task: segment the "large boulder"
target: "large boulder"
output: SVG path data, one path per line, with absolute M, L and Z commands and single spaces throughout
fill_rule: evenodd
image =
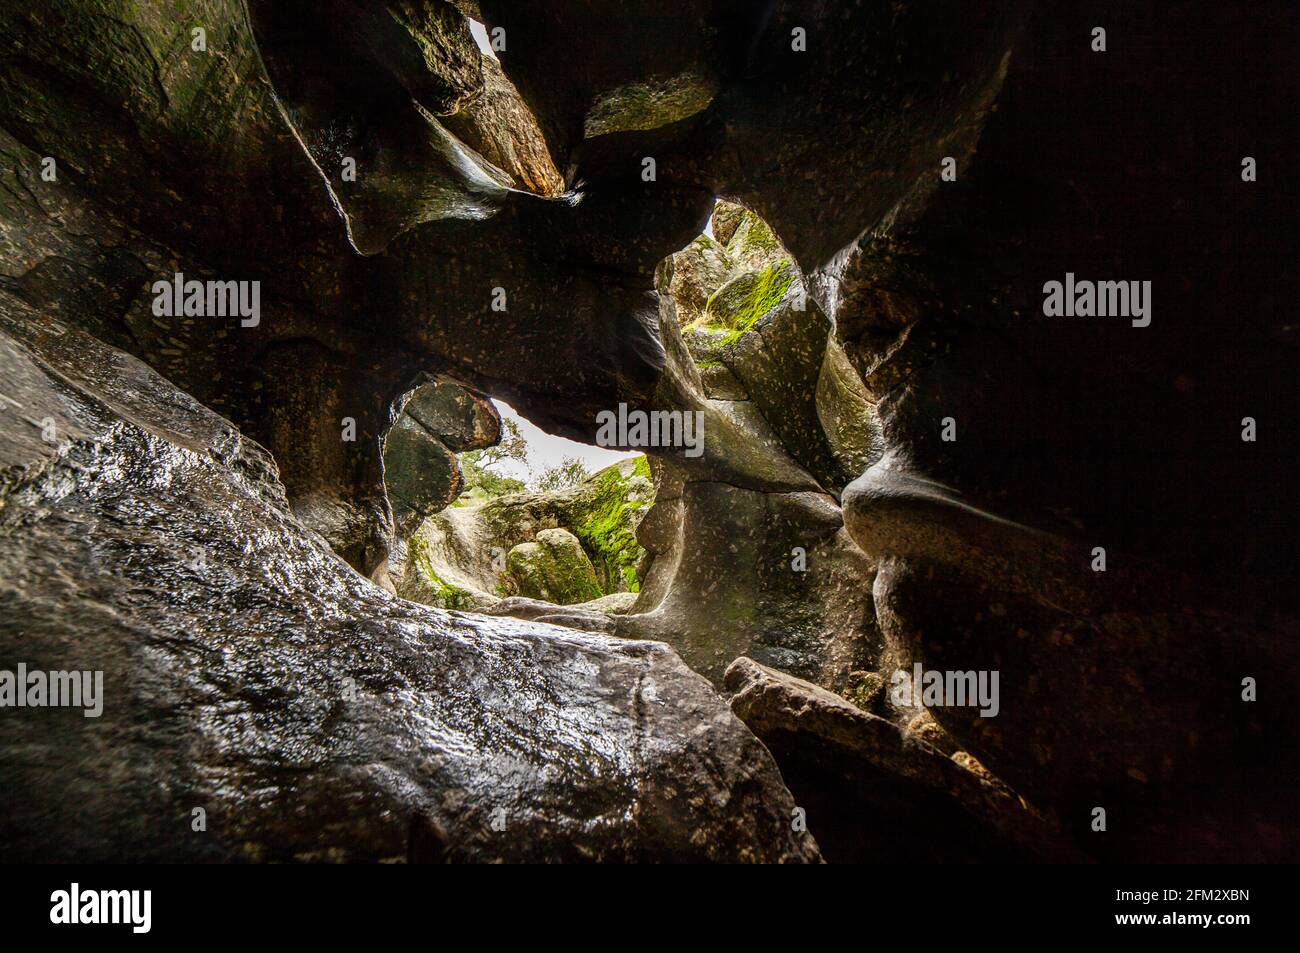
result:
M 732 277 L 736 267 L 722 244 L 705 234 L 693 240 L 686 248 L 672 256 L 670 260 L 672 272 L 668 290 L 679 308 L 679 320 L 687 324 L 704 317 L 712 296 Z
M 721 359 L 745 389 L 751 401 L 777 435 L 785 451 L 815 476 L 824 487 L 838 490 L 861 472 L 852 467 L 872 457 L 870 414 L 865 400 L 853 400 L 851 368 L 843 367 L 838 387 L 821 386 L 832 328 L 817 304 L 786 296 L 752 325 L 752 330 L 721 351 Z M 844 433 L 853 433 L 861 441 L 847 453 L 838 453 L 825 424 L 828 418 L 836 424 L 837 443 L 844 445 Z
M 720 199 L 716 205 L 710 220 L 710 228 L 716 241 L 725 246 L 729 243 L 736 231 L 745 213 L 745 209 L 741 206 Z
M 401 404 L 398 419 L 384 436 L 383 461 L 388 496 L 393 508 L 395 528 L 400 537 L 405 538 L 426 518 L 443 509 L 460 495 L 464 483 L 456 453 L 493 446 L 500 437 L 500 417 L 489 401 L 451 381 L 435 381 L 421 385 L 409 393 Z
M 616 641 L 534 623 L 448 614 L 396 599 L 362 578 L 294 519 L 266 451 L 136 360 L 0 291 L 0 390 L 8 400 L 0 435 L 0 655 L 8 666 L 102 673 L 101 716 L 67 708 L 10 710 L 0 722 L 0 772 L 7 784 L 0 851 L 8 861 L 488 861 L 621 860 L 812 861 L 819 857 L 812 837 L 791 830 L 792 800 L 767 752 L 707 685 L 662 645 Z
M 577 537 L 561 527 L 539 531 L 534 541 L 517 545 L 508 554 L 508 571 L 515 583 L 519 594 L 527 598 L 546 600 L 562 605 L 584 602 L 598 598 L 602 593 L 593 567 Z
M 744 209 L 734 223 L 726 210 L 727 203 L 720 202 L 718 206 L 724 209 L 719 221 L 724 229 L 730 229 L 729 237 L 717 239 L 724 242 L 726 251 L 738 271 L 745 272 L 763 271 L 773 266 L 790 263 L 790 255 L 783 247 L 772 228 L 755 212 Z
M 475 504 L 453 505 L 422 522 L 394 563 L 396 591 L 404 597 L 446 608 L 485 608 L 512 594 L 558 602 L 584 601 L 608 594 L 638 591 L 640 584 L 637 569 L 645 553 L 636 538 L 637 527 L 654 498 L 648 465 L 643 457 L 621 461 L 595 473 L 574 487 L 554 491 L 514 493 Z M 564 565 L 578 573 L 543 585 L 547 577 L 532 570 L 552 565 L 546 549 L 531 547 L 544 532 L 558 530 L 577 541 L 579 549 Z M 525 545 L 517 559 L 520 576 L 507 561 L 510 554 Z M 588 570 L 594 573 L 596 592 L 587 589 Z

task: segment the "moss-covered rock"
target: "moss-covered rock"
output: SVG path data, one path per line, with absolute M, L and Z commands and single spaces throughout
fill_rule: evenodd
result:
M 641 588 L 637 568 L 646 553 L 636 539 L 637 526 L 653 502 L 654 490 L 646 457 L 637 457 L 606 467 L 577 486 L 554 492 L 509 494 L 480 504 L 450 507 L 425 520 L 411 539 L 395 588 L 402 597 L 451 608 L 486 607 L 506 597 L 521 596 L 566 604 L 618 593 L 636 593 Z M 559 529 L 576 540 L 594 577 L 594 589 L 547 585 L 548 595 L 541 595 L 532 575 L 524 581 L 514 572 L 518 559 L 511 554 L 522 545 L 540 542 L 545 534 Z M 525 549 L 522 555 L 534 562 L 535 550 Z
M 480 609 L 491 603 L 482 594 L 443 578 L 439 573 L 428 542 L 417 537 L 412 539 L 409 548 L 409 564 L 414 570 L 413 578 L 409 580 L 407 590 L 402 593 L 404 597 L 446 609 L 473 610 Z
M 386 489 L 393 511 L 398 536 L 406 537 L 425 519 L 449 505 L 460 493 L 463 483 L 456 452 L 490 446 L 500 438 L 500 418 L 489 401 L 451 381 L 436 381 L 420 385 L 408 395 L 397 419 L 383 440 L 383 460 Z
M 572 529 L 601 571 L 606 592 L 637 592 L 640 588 L 635 568 L 645 553 L 636 538 L 636 530 L 645 511 L 653 501 L 654 493 L 647 459 L 643 456 L 605 468 L 583 483 L 572 513 Z
M 566 605 L 594 600 L 602 595 L 594 568 L 577 537 L 565 529 L 555 528 L 541 531 L 533 542 L 522 543 L 511 549 L 508 558 L 508 570 L 521 596 Z
M 850 476 L 862 473 L 879 455 L 880 440 L 874 407 L 862 382 L 833 335 L 827 343 L 821 371 L 817 382 L 816 413 L 834 455 L 840 463 L 842 472 Z
M 668 291 L 677 304 L 679 321 L 689 324 L 703 317 L 711 295 L 725 284 L 735 274 L 735 265 L 724 246 L 718 241 L 705 234 L 697 237 L 685 248 L 672 257 L 672 276 Z
M 709 367 L 722 365 L 722 349 L 731 341 L 731 335 L 728 330 L 701 324 L 686 327 L 682 331 L 682 339 L 692 359 L 700 370 Z
M 785 251 L 772 228 L 754 212 L 744 211 L 726 243 L 727 252 L 741 270 L 750 271 L 761 270 L 783 260 L 789 260 L 791 256 Z
M 737 340 L 760 319 L 783 300 L 797 277 L 793 262 L 786 259 L 764 266 L 761 270 L 738 275 L 709 297 L 703 319 L 703 326 L 725 330 L 724 345 Z
M 615 592 L 591 601 L 582 605 L 581 608 L 613 615 L 624 615 L 631 611 L 636 602 L 637 594 L 632 592 Z
M 455 454 L 436 437 L 406 414 L 400 416 L 385 437 L 383 455 L 386 489 L 393 509 L 395 525 L 399 533 L 408 532 L 422 520 L 448 505 L 461 492 L 462 476 Z
M 608 91 L 594 102 L 584 121 L 584 138 L 591 138 L 618 132 L 650 130 L 683 120 L 700 112 L 708 107 L 717 91 L 717 80 L 701 71 L 687 70 L 678 74 L 625 85 Z
M 831 329 L 829 321 L 813 302 L 800 312 L 788 300 L 761 318 L 754 334 L 746 335 L 726 351 L 726 363 L 748 392 L 753 403 L 779 439 L 784 451 L 828 488 L 840 488 L 858 473 L 848 470 L 836 456 L 818 413 L 817 390 Z

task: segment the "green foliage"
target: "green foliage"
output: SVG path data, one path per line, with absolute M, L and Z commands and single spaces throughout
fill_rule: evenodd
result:
M 547 492 L 576 486 L 588 478 L 589 472 L 582 460 L 576 457 L 566 457 L 557 465 L 544 469 L 534 480 L 533 489 L 539 492 Z
M 463 479 L 463 491 L 455 505 L 471 505 L 501 496 L 524 491 L 526 487 L 523 481 L 496 473 L 492 467 L 508 460 L 525 463 L 527 458 L 527 444 L 516 423 L 508 418 L 502 418 L 502 437 L 496 445 L 484 449 L 466 452 L 458 455 Z
M 507 460 L 513 460 L 520 463 L 527 463 L 527 442 L 520 432 L 517 423 L 509 418 L 501 418 L 502 427 L 501 435 L 496 445 L 476 451 L 471 451 L 463 455 L 462 459 L 469 457 L 473 459 L 476 465 L 489 468 Z
M 524 483 L 517 479 L 498 474 L 480 465 L 474 460 L 467 460 L 471 453 L 461 455 L 460 461 L 461 469 L 464 480 L 464 488 L 458 503 L 462 505 L 471 504 L 513 493 L 523 492 L 526 488 Z

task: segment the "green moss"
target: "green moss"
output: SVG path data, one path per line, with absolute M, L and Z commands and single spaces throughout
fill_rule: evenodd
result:
M 452 609 L 471 610 L 475 608 L 474 600 L 467 590 L 442 580 L 433 567 L 426 541 L 417 536 L 412 538 L 409 545 L 410 554 L 425 581 L 433 592 L 438 602 L 443 608 Z
M 884 677 L 878 673 L 873 672 L 855 671 L 850 674 L 848 684 L 842 694 L 849 701 L 859 708 L 865 711 L 872 711 L 876 701 L 884 686 Z
M 751 252 L 770 253 L 777 251 L 779 246 L 775 233 L 760 217 L 746 210 L 728 246 L 728 250 L 739 257 Z
M 582 506 L 575 510 L 572 530 L 600 570 L 610 592 L 616 591 L 615 582 L 621 578 L 632 593 L 640 590 L 635 568 L 645 552 L 636 540 L 635 531 L 641 512 L 649 506 L 649 500 L 629 500 L 629 483 L 632 477 L 650 478 L 649 461 L 642 455 L 636 461 L 630 475 L 624 478 L 618 466 L 611 467 L 593 477 Z
M 611 133 L 657 129 L 697 114 L 709 106 L 715 93 L 714 83 L 708 78 L 692 71 L 664 80 L 630 84 L 604 93 L 593 105 L 584 122 L 584 137 L 588 139 Z
M 709 297 L 702 326 L 710 330 L 720 330 L 726 332 L 720 344 L 724 346 L 734 343 L 762 317 L 779 304 L 796 278 L 792 260 L 784 259 L 752 274 L 752 279 L 738 291 L 733 281 Z M 719 298 L 727 293 L 725 300 Z
M 555 528 L 540 532 L 535 541 L 513 547 L 507 557 L 509 572 L 521 595 L 565 605 L 586 602 L 604 595 L 593 566 L 579 540 L 566 530 Z

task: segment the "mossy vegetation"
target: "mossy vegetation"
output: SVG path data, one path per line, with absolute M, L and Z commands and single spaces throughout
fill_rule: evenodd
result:
M 578 539 L 565 529 L 553 528 L 539 532 L 534 541 L 520 544 L 511 549 L 508 556 L 508 570 L 521 596 L 566 605 L 586 602 L 604 596 L 593 565 Z
M 636 526 L 653 499 L 635 481 L 650 481 L 649 463 L 645 456 L 637 457 L 625 475 L 625 465 L 611 466 L 594 475 L 585 486 L 586 491 L 574 512 L 573 531 L 582 543 L 603 579 L 606 593 L 621 591 L 638 592 L 640 587 L 635 568 L 645 553 L 635 537 Z
M 694 315 L 683 327 L 683 338 L 698 366 L 705 367 L 725 363 L 720 352 L 743 337 L 765 315 L 782 302 L 799 276 L 797 266 L 781 245 L 774 232 L 757 214 L 720 201 L 715 211 L 715 227 L 722 228 L 727 240 L 723 246 L 704 234 L 674 257 L 672 292 L 679 305 L 679 312 Z
M 787 258 L 756 271 L 742 275 L 729 282 L 709 297 L 704 318 L 699 326 L 726 332 L 720 343 L 725 346 L 735 342 L 783 299 L 796 277 L 793 262 Z
M 850 673 L 848 683 L 841 692 L 843 696 L 861 710 L 871 712 L 875 710 L 884 686 L 884 678 L 877 672 L 855 671 Z
M 410 556 L 437 602 L 443 608 L 450 609 L 471 610 L 476 608 L 476 601 L 469 591 L 443 580 L 435 570 L 425 540 L 417 536 L 412 538 L 409 544 Z
M 645 552 L 636 539 L 636 528 L 655 497 L 649 461 L 642 456 L 616 463 L 573 485 L 549 491 L 525 491 L 477 501 L 463 498 L 461 506 L 429 519 L 409 542 L 407 597 L 447 608 L 477 610 L 496 599 L 517 595 L 568 605 L 615 594 L 640 592 L 637 570 Z M 498 553 L 505 557 L 498 565 L 484 553 Z
M 736 259 L 744 260 L 752 256 L 766 259 L 780 253 L 781 247 L 775 233 L 765 221 L 753 212 L 745 211 L 733 235 L 727 245 L 728 252 Z

